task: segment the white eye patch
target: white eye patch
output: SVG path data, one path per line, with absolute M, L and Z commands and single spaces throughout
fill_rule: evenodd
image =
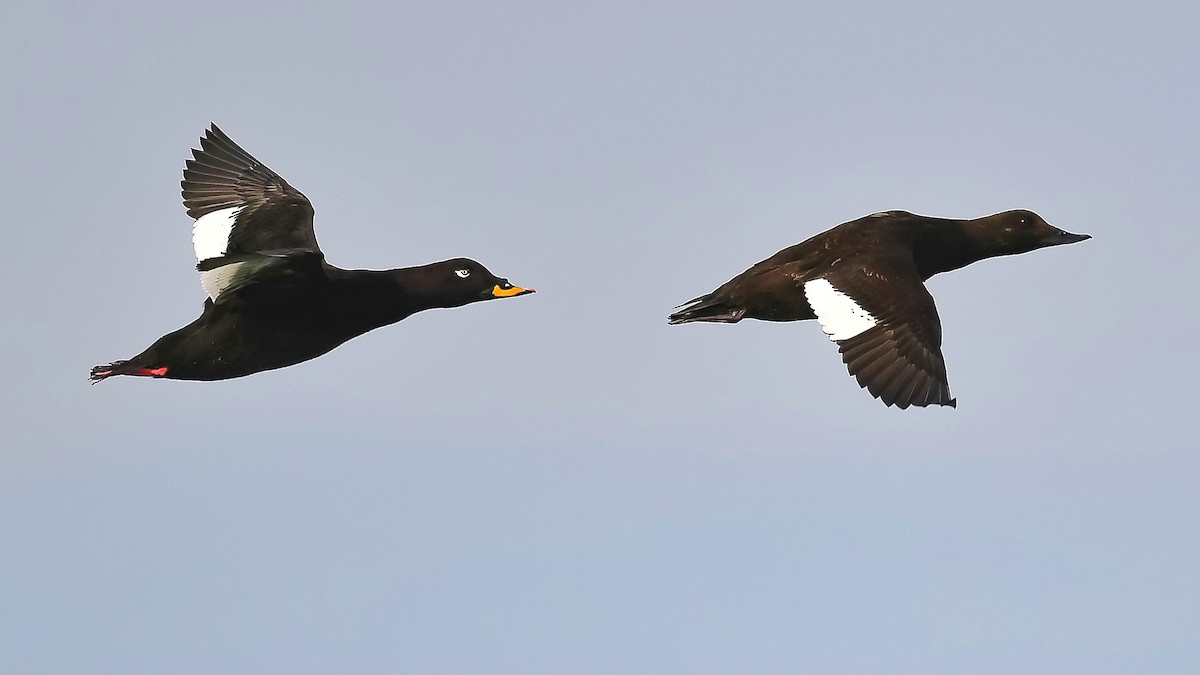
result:
M 467 278 L 470 274 L 470 269 L 459 269 L 455 270 L 455 274 L 461 278 Z

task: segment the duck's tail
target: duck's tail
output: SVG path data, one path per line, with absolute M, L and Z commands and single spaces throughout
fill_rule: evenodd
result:
M 721 299 L 714 292 L 693 299 L 675 308 L 677 311 L 668 316 L 668 323 L 672 325 L 693 322 L 714 322 L 735 323 L 741 320 L 746 312 L 745 308 L 736 307 Z

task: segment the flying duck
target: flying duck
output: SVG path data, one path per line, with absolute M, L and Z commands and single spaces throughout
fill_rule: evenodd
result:
M 355 337 L 427 309 L 459 307 L 473 302 L 531 294 L 535 289 L 516 287 L 472 259 L 457 258 L 414 267 L 385 270 L 345 270 L 327 263 L 313 233 L 314 210 L 308 198 L 236 144 L 213 123 L 183 171 L 182 196 L 188 215 L 194 219 L 193 242 L 202 289 L 207 295 L 201 315 L 191 323 L 160 338 L 138 356 L 91 368 L 90 378 L 94 383 L 117 374 L 187 380 L 223 380 L 297 364 L 317 357 Z
M 1024 253 L 1044 247 L 1081 242 L 1091 236 L 1063 231 L 1029 210 L 1013 210 L 974 219 L 962 220 L 923 216 L 903 211 L 886 211 L 846 222 L 757 263 L 712 292 L 680 305 L 668 318 L 670 324 L 697 322 L 735 323 L 745 318 L 773 321 L 816 320 L 838 348 L 851 375 L 876 398 L 888 406 L 957 406 L 949 387 L 941 347 L 941 327 L 934 301 L 923 282 L 936 274 L 954 270 L 986 258 Z

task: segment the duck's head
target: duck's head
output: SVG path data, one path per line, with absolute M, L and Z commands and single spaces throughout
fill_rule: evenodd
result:
M 1046 247 L 1080 242 L 1091 238 L 1091 235 L 1070 233 L 1047 223 L 1041 216 L 1029 210 L 1019 209 L 987 216 L 978 220 L 986 225 L 988 231 L 1003 254 L 1018 254 Z
M 421 272 L 428 287 L 438 298 L 440 307 L 455 307 L 479 301 L 505 298 L 534 293 L 534 289 L 515 286 L 506 279 L 496 276 L 480 263 L 466 258 L 457 258 L 425 266 Z

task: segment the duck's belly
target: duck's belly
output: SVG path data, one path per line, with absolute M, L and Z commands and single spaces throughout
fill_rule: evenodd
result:
M 196 380 L 219 380 L 239 377 L 296 364 L 315 358 L 366 331 L 331 320 L 329 316 L 319 316 L 285 313 L 240 314 L 224 312 L 207 312 L 193 323 L 163 337 L 136 359 L 156 368 L 166 366 L 167 372 L 163 376 L 169 379 Z

